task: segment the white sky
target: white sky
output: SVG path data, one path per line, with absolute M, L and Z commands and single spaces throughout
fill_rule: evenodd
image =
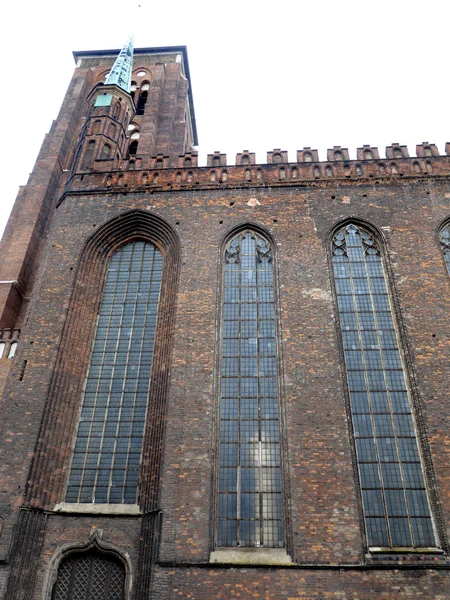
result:
M 256 162 L 266 163 L 266 151 L 278 148 L 289 151 L 289 161 L 296 161 L 296 150 L 306 146 L 318 147 L 321 160 L 326 160 L 326 149 L 338 144 L 349 148 L 351 158 L 356 158 L 356 148 L 366 143 L 378 147 L 383 157 L 385 146 L 395 142 L 406 144 L 413 155 L 417 142 L 435 142 L 443 155 L 448 133 L 450 51 L 448 40 L 450 4 L 447 0 L 420 1 L 414 0 L 340 0 L 287 0 L 283 2 L 180 0 L 150 1 L 140 0 L 78 0 L 72 3 L 53 0 L 9 1 L 0 14 L 3 52 L 0 103 L 3 131 L 0 155 L 0 232 L 20 186 L 26 183 L 43 139 L 57 115 L 74 68 L 72 50 L 119 49 L 133 29 L 136 47 L 187 45 L 199 140 L 199 164 L 206 165 L 206 154 L 218 150 L 227 153 L 229 165 L 234 163 L 236 153 L 246 149 L 256 152 Z

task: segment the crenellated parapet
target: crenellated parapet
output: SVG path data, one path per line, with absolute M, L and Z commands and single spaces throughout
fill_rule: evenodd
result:
M 327 161 L 320 162 L 317 150 L 306 148 L 297 152 L 297 163 L 287 162 L 287 152 L 279 150 L 270 151 L 270 159 L 274 161 L 274 154 L 279 153 L 282 162 L 259 164 L 255 163 L 255 154 L 247 151 L 237 154 L 236 165 L 227 165 L 226 155 L 218 151 L 208 155 L 207 166 L 197 166 L 198 154 L 192 152 L 178 157 L 178 167 L 169 167 L 169 157 L 160 154 L 155 157 L 134 157 L 121 162 L 121 168 L 109 172 L 97 170 L 72 178 L 72 191 L 100 190 L 105 188 L 116 189 L 175 189 L 185 187 L 249 186 L 306 185 L 329 184 L 334 185 L 371 183 L 375 181 L 379 183 L 429 177 L 450 177 L 450 145 L 446 145 L 446 155 L 439 155 L 436 145 L 425 143 L 417 146 L 417 156 L 410 157 L 405 146 L 393 144 L 386 149 L 387 158 L 380 158 L 377 147 L 365 146 L 357 149 L 357 160 L 348 160 L 348 149 L 337 146 L 327 152 Z

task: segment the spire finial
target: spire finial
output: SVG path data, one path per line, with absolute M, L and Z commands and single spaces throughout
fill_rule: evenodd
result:
M 130 92 L 131 78 L 133 58 L 134 42 L 133 37 L 131 34 L 130 36 L 119 54 L 105 82 L 105 85 L 112 84 L 116 84 L 126 92 Z

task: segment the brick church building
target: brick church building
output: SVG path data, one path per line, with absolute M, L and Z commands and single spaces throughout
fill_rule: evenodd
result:
M 304 148 L 291 158 L 281 148 L 268 152 L 266 164 L 256 163 L 254 152 L 242 151 L 231 165 L 220 151 L 207 156 L 207 166 L 198 166 L 196 126 L 186 47 L 133 49 L 131 39 L 122 50 L 75 52 L 76 70 L 59 114 L 43 144 L 28 184 L 20 190 L 1 244 L 0 279 L 0 598 L 10 600 L 266 599 L 273 600 L 450 599 L 449 527 L 450 523 L 450 143 L 442 156 L 434 143 L 418 144 L 415 157 L 401 144 L 388 145 L 384 159 L 375 147 L 363 146 L 352 161 L 347 148 L 333 147 L 322 161 L 314 148 Z

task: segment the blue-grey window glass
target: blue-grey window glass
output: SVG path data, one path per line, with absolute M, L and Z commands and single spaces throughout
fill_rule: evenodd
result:
M 268 547 L 283 547 L 282 487 L 281 480 L 280 435 L 278 399 L 275 314 L 274 313 L 274 282 L 271 246 L 266 239 L 252 231 L 244 231 L 230 241 L 225 252 L 224 290 L 222 326 L 220 450 L 217 546 Z
M 82 407 L 73 456 L 66 501 L 77 503 L 136 503 L 139 470 L 150 383 L 155 333 L 161 284 L 163 258 L 160 251 L 150 243 L 138 240 L 122 246 L 110 259 L 85 386 Z
M 444 259 L 449 274 L 450 276 L 450 225 L 446 225 L 440 232 L 440 237 L 441 247 Z
M 333 238 L 333 265 L 347 376 L 368 545 L 374 547 L 434 547 L 436 543 L 410 402 L 399 345 L 393 318 L 382 260 L 377 242 L 368 231 L 351 224 L 339 230 Z

